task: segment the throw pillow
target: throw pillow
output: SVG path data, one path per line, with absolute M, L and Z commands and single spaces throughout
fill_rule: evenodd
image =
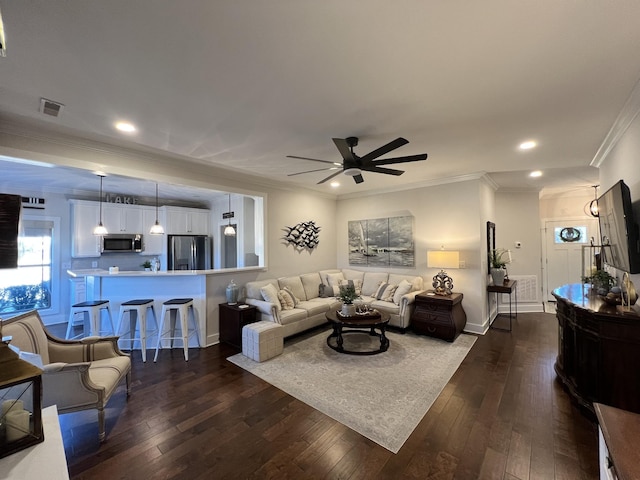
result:
M 300 303 L 300 299 L 297 297 L 295 295 L 290 287 L 286 286 L 285 286 L 283 290 L 289 294 L 293 302 L 293 306 L 295 307 Z
M 397 285 L 391 285 L 385 282 L 381 281 L 374 295 L 375 299 L 388 302 L 393 302 L 393 296 L 397 288 Z
M 362 288 L 362 281 L 358 279 L 354 280 L 339 280 L 339 287 L 346 286 L 353 286 L 357 295 L 359 296 L 363 293 L 361 292 Z
M 399 305 L 401 301 L 403 296 L 412 291 L 412 287 L 413 287 L 412 283 L 411 283 L 406 280 L 402 280 L 398 285 L 393 297 L 393 303 Z
M 260 287 L 260 292 L 264 300 L 275 305 L 277 311 L 280 311 L 282 307 L 281 304 L 276 287 L 271 284 L 268 284 L 261 288 Z
M 321 283 L 319 286 L 319 298 L 328 298 L 329 296 L 327 293 L 327 291 L 331 290 L 331 294 L 333 292 L 331 288 Z
M 344 277 L 342 273 L 340 272 L 341 273 L 327 274 L 327 282 L 330 287 L 331 287 L 333 294 L 334 295 L 338 295 L 340 291 L 339 288 L 340 287 L 339 282 L 340 280 L 344 280 Z
M 286 289 L 281 289 L 278 293 L 281 304 L 283 310 L 290 310 L 294 308 L 295 304 L 293 297 Z

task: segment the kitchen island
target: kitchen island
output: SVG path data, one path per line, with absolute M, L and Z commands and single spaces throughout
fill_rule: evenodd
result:
M 203 270 L 141 271 L 121 271 L 113 273 L 103 269 L 85 269 L 83 270 L 67 270 L 68 275 L 73 278 L 85 278 L 86 300 L 110 300 L 114 323 L 117 327 L 119 310 L 122 303 L 129 300 L 147 298 L 153 299 L 156 313 L 160 318 L 163 302 L 172 298 L 193 298 L 196 319 L 199 325 L 199 335 L 203 348 L 219 342 L 218 314 L 218 304 L 224 301 L 224 290 L 228 281 L 220 276 L 239 273 L 234 269 Z M 189 347 L 198 347 L 195 337 L 191 337 Z M 244 268 L 242 272 L 253 270 Z M 257 266 L 255 271 L 262 271 Z M 149 345 L 155 347 L 155 343 Z

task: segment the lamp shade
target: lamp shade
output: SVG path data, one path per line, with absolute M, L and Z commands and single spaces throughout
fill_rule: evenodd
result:
M 436 250 L 434 251 L 427 251 L 427 266 L 430 268 L 434 268 L 449 269 L 453 268 L 455 269 L 459 268 L 459 251 L 452 251 Z

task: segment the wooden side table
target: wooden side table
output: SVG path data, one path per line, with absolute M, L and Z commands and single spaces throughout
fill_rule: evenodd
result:
M 496 327 L 490 324 L 490 328 L 511 332 L 512 328 L 512 320 L 514 317 L 512 313 L 512 294 L 514 294 L 515 300 L 515 318 L 517 319 L 517 280 L 505 280 L 502 285 L 487 285 L 487 292 L 492 293 L 496 293 L 496 310 L 498 307 L 498 296 L 505 293 L 509 295 L 509 329 Z M 496 316 L 497 319 L 498 314 Z
M 231 305 L 223 303 L 219 305 L 219 321 L 220 341 L 226 343 L 239 349 L 242 349 L 242 328 L 246 325 L 257 321 L 257 307 L 250 305 L 241 308 L 242 304 Z
M 416 295 L 415 300 L 415 308 L 411 320 L 411 328 L 415 333 L 427 335 L 442 339 L 451 342 L 461 333 L 466 324 L 466 314 L 462 306 L 463 293 L 453 293 L 448 296 L 437 295 L 432 292 L 427 292 Z

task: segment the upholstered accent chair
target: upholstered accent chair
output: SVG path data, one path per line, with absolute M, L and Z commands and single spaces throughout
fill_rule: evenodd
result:
M 130 393 L 131 365 L 129 356 L 120 351 L 117 344 L 117 337 L 88 337 L 78 340 L 63 340 L 50 335 L 36 310 L 2 321 L 2 337 L 12 336 L 11 345 L 25 352 L 36 353 L 42 358 L 44 372 L 42 376 L 43 386 L 43 407 L 55 405 L 60 414 L 90 409 L 98 409 L 99 437 L 100 442 L 105 441 L 105 406 L 121 381 L 125 376 L 127 397 Z

